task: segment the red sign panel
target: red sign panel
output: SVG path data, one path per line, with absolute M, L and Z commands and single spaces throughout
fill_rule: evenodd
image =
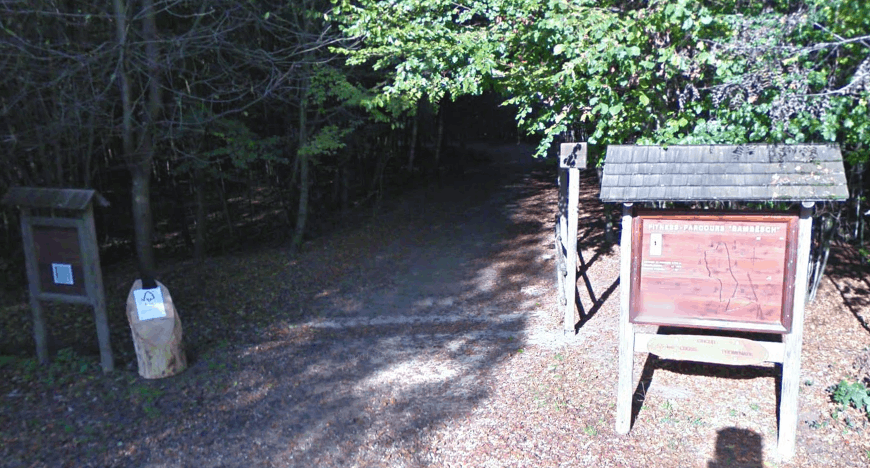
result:
M 705 214 L 658 211 L 639 211 L 635 218 L 633 233 L 631 322 L 635 323 L 784 333 L 790 331 L 798 216 L 794 214 Z

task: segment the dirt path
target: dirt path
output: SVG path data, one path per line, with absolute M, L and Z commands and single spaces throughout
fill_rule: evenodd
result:
M 552 232 L 556 203 L 554 166 L 531 159 L 529 146 L 489 147 L 495 163 L 416 191 L 369 223 L 311 242 L 301 257 L 271 250 L 168 266 L 162 275 L 180 309 L 193 364 L 183 375 L 158 381 L 141 381 L 132 366 L 104 377 L 89 358 L 69 358 L 48 369 L 34 369 L 25 363 L 12 368 L 0 385 L 0 465 L 15 467 L 418 467 L 764 467 L 867 466 L 870 461 L 870 423 L 854 409 L 833 413 L 829 386 L 870 369 L 869 292 L 860 265 L 836 260 L 807 316 L 797 457 L 787 464 L 775 458 L 777 370 L 772 366 L 739 368 L 667 361 L 638 355 L 636 419 L 628 437 L 614 433 L 619 249 L 603 241 L 603 207 L 597 200 L 597 180 L 591 171 L 582 177 L 580 230 L 581 272 L 578 285 L 584 320 L 577 336 L 563 338 L 556 300 Z M 112 320 L 114 343 L 130 340 L 119 312 Z M 123 298 L 129 285 L 121 274 L 110 295 Z M 132 364 L 128 345 L 118 353 Z
M 290 357 L 269 353 L 263 363 L 285 382 L 270 392 L 277 398 L 293 385 L 293 405 L 280 412 L 285 420 L 290 412 L 299 429 L 278 440 L 270 429 L 264 433 L 272 446 L 288 444 L 294 448 L 269 458 L 277 466 L 331 466 L 428 465 L 442 460 L 429 438 L 436 428 L 468 416 L 489 394 L 493 370 L 533 339 L 543 343 L 560 335 L 537 333 L 550 318 L 542 297 L 550 294 L 552 249 L 546 215 L 552 208 L 541 189 L 554 181 L 543 163 L 531 160 L 529 147 L 506 146 L 496 153 L 495 171 L 469 173 L 443 186 L 418 193 L 378 224 L 396 224 L 390 228 L 398 230 L 388 242 L 373 251 L 353 275 L 355 279 L 322 289 L 305 316 L 315 316 L 295 326 L 324 338 L 312 342 L 307 353 L 292 349 Z M 285 365 L 297 369 L 288 380 Z

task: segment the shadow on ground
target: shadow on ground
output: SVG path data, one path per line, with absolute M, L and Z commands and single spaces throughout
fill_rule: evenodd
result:
M 279 249 L 212 259 L 203 264 L 181 263 L 165 268 L 161 280 L 170 287 L 183 322 L 192 367 L 178 377 L 146 382 L 135 375 L 135 362 L 120 301 L 129 288 L 108 274 L 113 339 L 121 370 L 106 376 L 98 374 L 87 348 L 51 369 L 8 366 L 15 374 L 2 388 L 5 398 L 0 424 L 4 427 L 2 456 L 14 466 L 280 466 L 426 465 L 438 462 L 437 441 L 430 440 L 438 427 L 469 414 L 488 393 L 487 382 L 493 369 L 523 346 L 530 316 L 538 312 L 536 297 L 549 292 L 543 285 L 552 279 L 547 254 L 553 245 L 541 241 L 554 210 L 543 194 L 553 189 L 553 167 L 530 159 L 531 149 L 522 145 L 487 149 L 494 163 L 412 192 L 402 203 L 358 229 L 312 242 L 299 257 Z M 75 335 L 85 337 L 92 328 L 86 311 L 59 308 L 49 312 L 49 324 L 57 336 L 73 326 L 63 321 L 75 315 Z

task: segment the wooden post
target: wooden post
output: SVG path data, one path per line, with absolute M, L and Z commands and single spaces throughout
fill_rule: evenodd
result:
M 616 429 L 617 433 L 626 434 L 630 431 L 631 425 L 632 398 L 633 392 L 634 336 L 634 326 L 630 322 L 631 267 L 633 220 L 631 203 L 624 203 L 623 208 L 620 259 L 620 305 L 619 328 L 619 354 L 617 400 Z
M 566 276 L 567 272 L 566 261 L 566 242 L 568 229 L 567 228 L 568 170 L 561 167 L 558 170 L 558 182 L 559 186 L 558 201 L 558 210 L 559 210 L 556 236 L 557 262 L 557 276 L 559 291 L 560 306 L 567 306 L 567 293 Z
M 38 269 L 30 214 L 30 209 L 26 208 L 21 209 L 20 219 L 29 289 L 30 301 L 33 318 L 33 329 L 37 352 L 38 361 L 42 364 L 49 364 L 49 356 L 47 342 L 47 333 L 45 323 L 44 315 L 39 298 L 40 297 Z
M 568 182 L 567 219 L 566 258 L 565 292 L 567 301 L 565 308 L 564 329 L 565 334 L 573 334 L 575 330 L 574 326 L 575 322 L 577 269 L 577 249 L 579 205 L 579 169 L 572 167 L 567 170 Z
M 565 257 L 566 272 L 564 284 L 564 290 L 566 299 L 563 326 L 565 334 L 574 334 L 574 329 L 577 292 L 576 288 L 577 276 L 577 262 L 578 258 L 577 249 L 579 205 L 579 169 L 586 168 L 587 148 L 586 143 L 562 143 L 560 147 L 559 165 L 561 170 L 560 175 L 560 195 L 564 193 L 564 183 L 561 178 L 567 176 L 567 200 L 564 207 L 560 206 L 560 212 L 564 214 L 561 220 L 562 237 L 565 248 Z
M 80 247 L 84 264 L 83 268 L 87 293 L 93 305 L 99 345 L 102 368 L 104 372 L 110 372 L 114 370 L 114 366 L 103 284 L 100 263 L 98 246 L 92 206 L 89 205 L 83 215 L 81 223 Z
M 784 354 L 782 366 L 780 409 L 778 440 L 778 455 L 784 461 L 790 460 L 794 455 L 796 438 L 801 357 L 804 318 L 808 279 L 808 266 L 811 241 L 813 202 L 803 202 L 801 210 L 798 231 L 798 244 L 796 272 L 795 276 L 792 324 L 791 332 L 783 336 Z

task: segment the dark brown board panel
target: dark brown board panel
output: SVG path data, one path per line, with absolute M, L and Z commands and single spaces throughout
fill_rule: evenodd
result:
M 40 284 L 40 291 L 71 295 L 87 295 L 78 230 L 74 227 L 62 227 L 33 225 L 33 237 L 37 267 Z M 70 266 L 73 284 L 57 284 L 54 279 L 54 270 L 58 264 Z

